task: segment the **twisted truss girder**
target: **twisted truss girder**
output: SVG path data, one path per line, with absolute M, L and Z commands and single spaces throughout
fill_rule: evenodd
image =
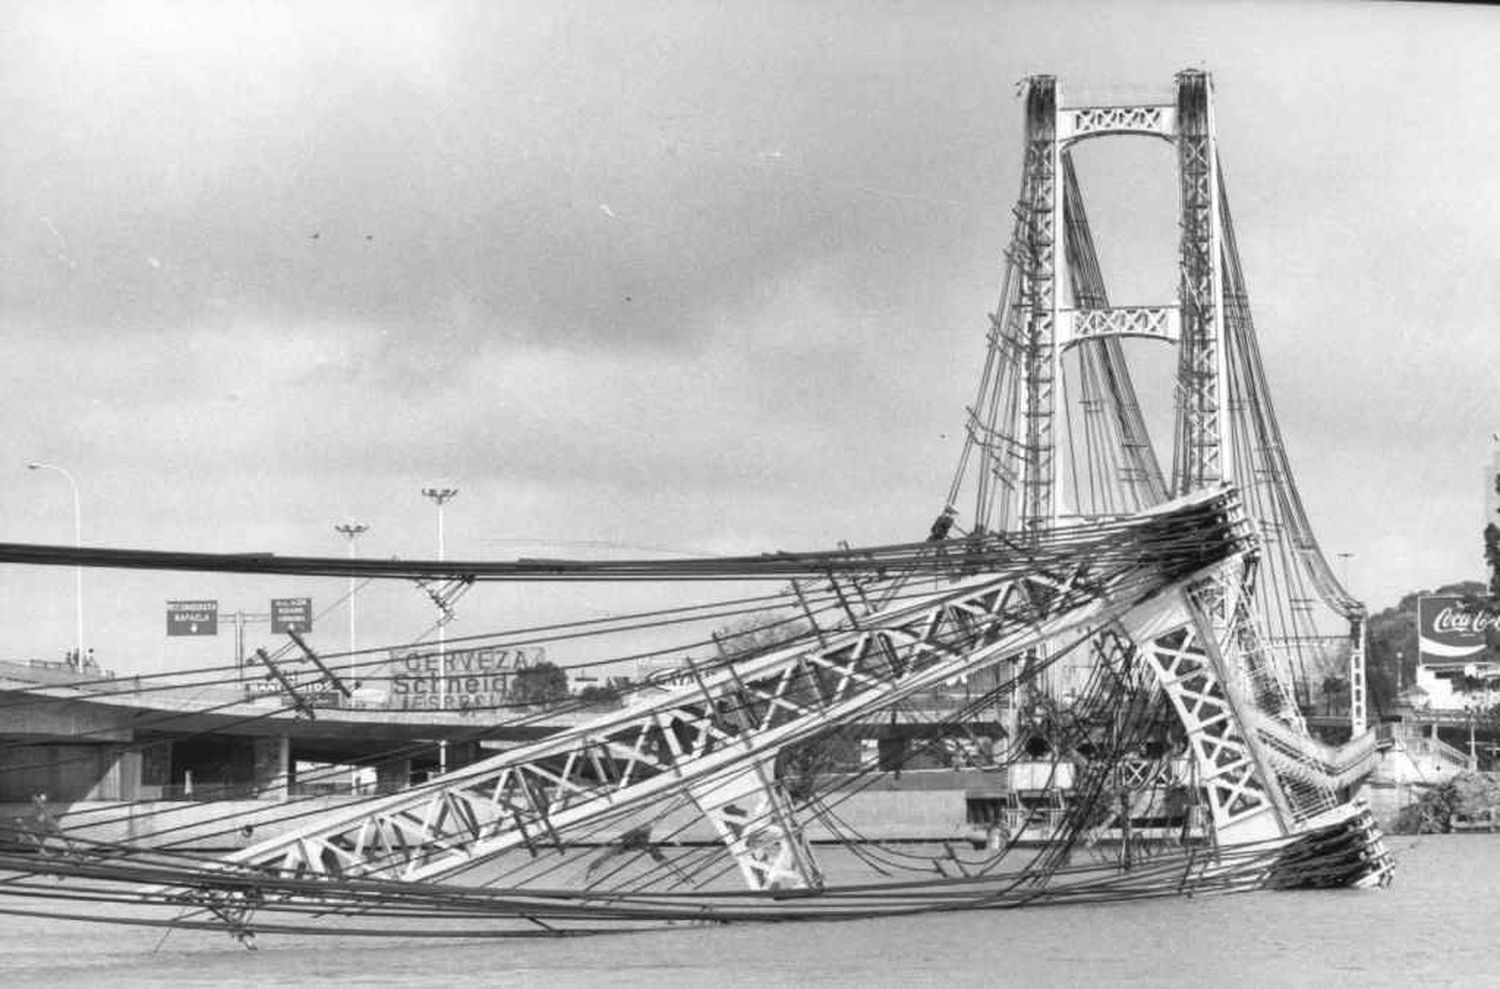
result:
M 1244 549 L 1246 535 L 1237 523 L 1232 492 L 1203 493 L 1115 526 L 1094 527 L 1038 568 L 1034 559 L 999 572 L 970 577 L 914 602 L 868 615 L 841 632 L 696 674 L 695 683 L 653 698 L 641 697 L 626 709 L 451 773 L 418 788 L 369 802 L 231 856 L 225 863 L 283 875 L 370 876 L 417 881 L 452 875 L 510 850 L 556 848 L 568 830 L 641 809 L 666 795 L 686 793 L 714 824 L 754 889 L 816 885 L 817 874 L 766 769 L 777 751 L 989 663 L 1118 617 L 1145 598 Z

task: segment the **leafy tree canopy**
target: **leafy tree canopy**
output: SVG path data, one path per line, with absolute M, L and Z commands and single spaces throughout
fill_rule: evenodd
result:
M 543 704 L 563 700 L 569 696 L 568 678 L 565 671 L 551 662 L 544 661 L 517 672 L 513 680 L 512 695 L 517 702 L 527 704 Z

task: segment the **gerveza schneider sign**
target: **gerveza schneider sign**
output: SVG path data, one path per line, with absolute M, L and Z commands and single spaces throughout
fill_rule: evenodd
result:
M 449 649 L 441 654 L 435 651 L 392 651 L 390 664 L 391 674 L 388 707 L 403 710 L 457 710 L 477 708 L 498 708 L 507 703 L 511 676 L 546 659 L 545 647 L 498 648 Z

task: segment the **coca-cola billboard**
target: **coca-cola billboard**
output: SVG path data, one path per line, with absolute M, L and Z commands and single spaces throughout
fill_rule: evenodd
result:
M 1488 607 L 1466 604 L 1462 597 L 1451 595 L 1419 596 L 1417 604 L 1420 661 L 1423 665 L 1457 667 L 1488 660 L 1486 653 L 1486 634 L 1500 635 L 1500 612 Z

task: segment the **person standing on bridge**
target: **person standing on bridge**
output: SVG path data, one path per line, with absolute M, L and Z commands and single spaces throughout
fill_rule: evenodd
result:
M 926 541 L 937 542 L 947 539 L 956 517 L 956 509 L 951 505 L 945 507 L 932 524 Z

